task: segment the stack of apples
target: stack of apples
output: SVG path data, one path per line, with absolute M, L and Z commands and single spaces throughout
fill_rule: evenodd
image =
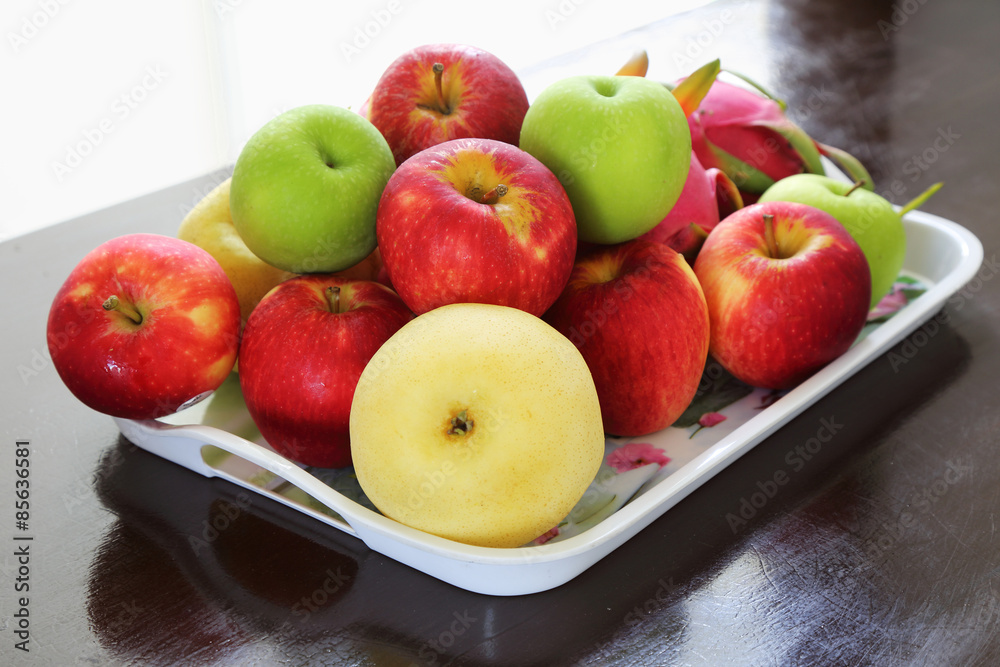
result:
M 575 75 L 552 83 L 530 103 L 518 78 L 497 56 L 467 45 L 437 44 L 410 50 L 390 65 L 358 112 L 321 103 L 292 109 L 264 124 L 242 149 L 232 174 L 183 219 L 176 238 L 137 233 L 113 239 L 84 257 L 54 298 L 48 321 L 49 351 L 64 383 L 85 405 L 117 417 L 152 420 L 200 401 L 236 371 L 248 410 L 271 448 L 304 466 L 353 467 L 364 492 L 384 514 L 417 529 L 469 544 L 506 548 L 529 543 L 566 516 L 593 480 L 602 460 L 606 435 L 639 436 L 669 427 L 692 402 L 709 354 L 748 385 L 790 389 L 847 350 L 900 270 L 906 245 L 898 212 L 862 181 L 852 186 L 816 172 L 814 161 L 799 159 L 808 141 L 778 143 L 792 174 L 746 178 L 755 165 L 732 156 L 763 139 L 761 126 L 743 118 L 745 134 L 707 127 L 734 115 L 731 97 L 756 93 L 717 93 L 718 60 L 669 86 L 647 78 L 643 53 L 614 75 Z

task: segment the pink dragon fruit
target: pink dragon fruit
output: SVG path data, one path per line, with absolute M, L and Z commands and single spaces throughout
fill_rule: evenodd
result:
M 692 262 L 705 237 L 722 219 L 743 205 L 741 194 L 728 176 L 717 168 L 705 169 L 693 151 L 689 172 L 678 201 L 661 222 L 641 237 L 665 244 L 684 255 Z
M 688 118 L 694 152 L 705 167 L 719 169 L 731 177 L 749 204 L 777 180 L 798 173 L 825 173 L 820 157 L 825 156 L 833 160 L 855 181 L 864 180 L 867 188 L 871 190 L 871 178 L 861 163 L 845 151 L 817 142 L 786 116 L 784 103 L 772 97 L 720 80 L 715 80 L 697 108 Z

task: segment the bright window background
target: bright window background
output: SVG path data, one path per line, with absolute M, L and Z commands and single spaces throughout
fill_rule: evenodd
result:
M 521 74 L 530 99 L 548 82 L 530 74 L 542 63 L 705 3 L 709 0 L 629 2 L 601 0 L 507 0 L 501 3 L 412 0 L 341 1 L 177 0 L 167 3 L 128 2 L 124 0 L 5 0 L 0 11 L 0 83 L 4 92 L 0 107 L 0 197 L 0 241 L 212 172 L 233 162 L 249 135 L 274 115 L 298 105 L 316 102 L 358 107 L 388 64 L 406 49 L 429 42 L 462 42 L 489 50 Z M 609 53 L 560 61 L 559 73 L 614 72 L 632 52 Z

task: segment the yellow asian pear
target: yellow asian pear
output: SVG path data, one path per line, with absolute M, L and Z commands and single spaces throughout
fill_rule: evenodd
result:
M 364 493 L 383 514 L 405 525 L 462 543 L 491 547 L 518 547 L 549 531 L 568 515 L 595 477 L 602 460 L 605 440 L 598 397 L 590 371 L 576 347 L 563 335 L 534 315 L 510 307 L 458 302 L 426 312 L 405 325 L 380 348 L 361 374 L 351 408 L 350 433 L 355 471 Z
M 240 237 L 233 223 L 230 211 L 229 198 L 231 179 L 226 179 L 207 194 L 183 219 L 177 233 L 177 237 L 201 247 L 217 260 L 232 283 L 239 301 L 242 321 L 245 323 L 251 312 L 264 295 L 278 284 L 297 275 L 269 265 L 251 252 Z

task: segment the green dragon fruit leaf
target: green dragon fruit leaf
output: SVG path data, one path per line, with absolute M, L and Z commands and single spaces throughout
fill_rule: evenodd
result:
M 750 77 L 739 72 L 726 68 L 722 70 L 742 80 L 754 88 L 767 98 L 776 103 L 782 111 L 787 111 L 787 104 L 784 100 L 777 97 L 763 86 Z
M 755 123 L 755 125 L 766 127 L 779 134 L 787 140 L 802 160 L 807 173 L 826 175 L 820 157 L 820 153 L 816 146 L 814 141 L 802 128 L 790 121 L 783 123 L 771 123 L 765 122 Z
M 845 172 L 852 182 L 863 182 L 862 187 L 870 191 L 874 190 L 872 178 L 867 170 L 860 161 L 849 153 L 841 149 L 815 141 L 814 142 L 820 154 L 832 160 L 841 170 Z
M 726 173 L 740 190 L 750 192 L 763 192 L 776 181 L 758 169 L 708 142 L 708 147 L 716 160 L 716 166 Z
M 940 182 L 929 187 L 925 191 L 903 206 L 899 213 L 901 218 L 911 211 L 916 209 L 924 203 L 940 189 L 944 184 Z

